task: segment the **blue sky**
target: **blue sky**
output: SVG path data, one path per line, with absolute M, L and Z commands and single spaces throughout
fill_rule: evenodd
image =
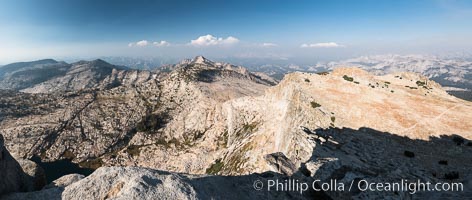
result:
M 281 1 L 275 0 L 257 1 L 253 0 L 223 1 L 161 1 L 141 0 L 135 1 L 113 0 L 68 0 L 0 0 L 0 64 L 15 61 L 44 58 L 119 56 L 154 56 L 183 58 L 201 54 L 211 57 L 269 58 L 316 59 L 332 59 L 369 54 L 400 53 L 417 53 L 421 54 L 472 51 L 472 1 L 448 0 L 371 0 Z

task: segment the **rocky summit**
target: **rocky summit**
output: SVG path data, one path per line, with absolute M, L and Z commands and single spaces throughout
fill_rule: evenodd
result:
M 308 73 L 296 72 L 288 74 L 279 82 L 263 74 L 251 72 L 244 67 L 215 62 L 201 56 L 155 71 L 133 70 L 112 65 L 100 60 L 65 64 L 25 64 L 24 70 L 40 68 L 44 65 L 65 72 L 26 83 L 0 91 L 0 131 L 3 135 L 1 165 L 10 178 L 0 180 L 0 193 L 4 199 L 252 199 L 320 198 L 327 199 L 376 199 L 380 198 L 407 199 L 418 197 L 437 199 L 471 197 L 472 119 L 472 103 L 450 95 L 437 83 L 419 74 L 408 72 L 399 72 L 383 75 L 375 75 L 358 68 L 340 68 L 320 73 Z M 341 191 L 337 190 L 315 191 L 275 191 L 267 185 L 271 180 L 298 180 L 294 183 L 310 183 L 316 180 L 327 182 L 334 180 L 347 185 L 365 180 L 372 182 L 393 182 L 402 180 L 440 182 L 458 182 L 464 185 L 463 192 L 400 191 L 366 192 L 361 190 Z M 42 162 L 52 163 L 64 160 L 96 171 L 87 177 L 79 175 L 67 175 L 56 180 L 48 180 L 49 186 L 41 182 L 40 166 L 31 174 L 17 163 L 19 159 L 38 159 Z M 18 72 L 10 68 L 19 64 L 3 66 L 4 76 L 11 77 Z M 22 182 L 37 182 L 35 186 L 24 190 Z M 15 85 L 13 79 L 4 79 L 10 85 Z M 30 174 L 30 179 L 21 178 L 25 173 Z

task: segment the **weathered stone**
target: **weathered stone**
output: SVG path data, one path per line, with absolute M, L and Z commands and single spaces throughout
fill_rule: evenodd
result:
M 281 152 L 277 152 L 275 153 L 269 154 L 265 156 L 265 158 L 269 165 L 273 166 L 276 172 L 277 172 L 290 176 L 297 170 L 297 168 L 294 163 Z
M 26 186 L 28 191 L 39 190 L 43 188 L 46 184 L 47 183 L 46 176 L 44 170 L 38 165 L 34 162 L 26 159 L 19 159 L 17 160 L 25 174 L 25 178 L 28 180 L 25 180 Z
M 23 193 L 18 193 L 2 196 L 2 199 L 12 200 L 35 199 L 39 200 L 62 199 L 76 200 L 87 199 L 289 199 L 304 199 L 312 197 L 310 193 L 301 194 L 297 192 L 290 192 L 282 191 L 273 193 L 262 190 L 260 191 L 254 189 L 254 181 L 258 180 L 265 184 L 268 179 L 281 179 L 285 177 L 275 174 L 271 174 L 271 176 L 254 174 L 242 176 L 231 177 L 181 174 L 137 167 L 102 167 L 89 176 L 64 188 L 58 187 L 50 188 L 35 192 Z M 266 191 L 268 186 L 263 186 Z
M 44 187 L 44 189 L 54 188 L 57 187 L 64 188 L 78 181 L 82 180 L 85 176 L 80 174 L 69 174 L 64 176 L 63 176 L 53 181 L 49 184 Z
M 10 154 L 4 145 L 4 138 L 0 133 L 0 151 L 1 155 L 0 164 L 0 195 L 8 193 L 15 192 L 25 191 L 24 179 L 23 172 L 20 165 L 18 163 Z

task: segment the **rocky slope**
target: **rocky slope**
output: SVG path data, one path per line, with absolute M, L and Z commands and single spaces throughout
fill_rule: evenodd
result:
M 100 59 L 91 61 L 81 61 L 70 64 L 63 62 L 59 62 L 49 59 L 31 62 L 15 63 L 0 67 L 0 89 L 19 91 L 26 93 L 46 93 L 71 92 L 80 90 L 93 88 L 97 89 L 107 89 L 123 85 L 133 85 L 144 82 L 150 79 L 157 74 L 148 71 L 136 70 L 131 70 L 127 68 L 110 64 Z
M 65 74 L 61 76 L 52 77 L 46 81 L 34 85 L 34 86 L 21 90 L 22 92 L 29 93 L 46 93 L 70 91 L 75 91 L 88 88 L 109 87 L 117 86 L 121 84 L 120 80 L 125 78 L 124 72 L 119 72 L 116 70 L 124 70 L 125 68 L 109 64 L 102 60 L 96 60 L 92 61 L 80 61 L 72 64 Z M 105 83 L 101 83 L 105 78 L 110 79 Z M 132 78 L 139 79 L 135 74 L 135 77 L 127 77 L 127 79 Z M 146 78 L 139 77 L 141 80 Z
M 437 82 L 444 86 L 448 86 L 446 90 L 450 93 L 458 97 L 471 101 L 472 99 L 472 61 L 462 58 L 441 58 L 436 56 L 416 55 L 407 55 L 403 56 L 397 55 L 378 55 L 376 56 L 363 56 L 338 62 L 320 63 L 309 69 L 312 70 L 331 70 L 335 68 L 345 66 L 358 67 L 375 74 L 380 75 L 401 72 L 413 72 L 422 74 L 428 78 Z
M 222 103 L 230 99 L 250 95 L 260 95 L 269 84 L 241 68 L 223 68 L 197 57 L 194 62 L 182 65 L 161 80 L 152 75 L 150 80 L 145 79 L 142 83 L 126 84 L 110 89 L 85 90 L 60 94 L 29 94 L 5 92 L 2 102 L 2 120 L 0 124 L 10 142 L 9 147 L 16 154 L 21 157 L 41 156 L 44 160 L 72 159 L 84 166 L 93 167 L 104 165 L 138 165 L 187 172 L 204 173 L 209 163 L 214 160 L 214 154 L 207 154 L 223 146 L 218 145 L 224 128 L 218 123 Z M 139 153 L 148 149 L 157 159 L 148 159 L 145 153 Z M 182 150 L 191 149 L 195 145 L 196 152 Z M 115 79 L 109 76 L 103 82 Z
M 326 183 L 334 179 L 346 185 L 354 184 L 354 189 L 349 192 L 331 191 L 326 191 L 327 195 L 334 199 L 457 199 L 461 199 L 471 195 L 472 183 L 472 174 L 469 169 L 472 165 L 470 153 L 472 153 L 472 142 L 457 135 L 443 136 L 436 137 L 431 135 L 428 140 L 414 139 L 368 128 L 351 129 L 347 128 L 328 128 L 306 131 L 312 136 L 312 140 L 316 144 L 311 157 L 302 167 L 307 175 Z M 361 180 L 365 180 L 369 183 L 398 183 L 402 180 L 407 183 L 428 182 L 432 184 L 441 183 L 463 183 L 463 190 L 455 191 L 437 191 L 432 187 L 422 190 L 418 187 L 397 191 L 361 191 L 359 185 Z
M 35 85 L 48 80 L 54 77 L 61 76 L 67 73 L 71 66 L 71 65 L 64 62 L 60 62 L 50 59 L 44 59 L 46 60 L 41 60 L 29 62 L 14 63 L 0 67 L 0 89 L 19 90 L 31 87 Z
M 328 64 L 329 68 L 333 68 L 337 65 L 354 66 L 362 68 L 376 74 L 388 74 L 398 72 L 406 72 L 404 71 L 419 73 L 446 86 L 456 86 L 468 88 L 472 88 L 472 84 L 471 75 L 472 75 L 471 62 L 463 59 L 453 59 L 441 58 L 434 56 L 410 55 L 403 56 L 397 55 L 381 55 L 377 56 L 365 56 L 347 60 L 337 64 L 333 63 Z
M 243 174 L 244 170 L 260 172 L 267 170 L 273 170 L 262 156 L 256 157 L 252 155 L 264 155 L 276 152 L 282 152 L 297 165 L 309 159 L 312 151 L 312 144 L 306 140 L 305 128 L 312 130 L 320 128 L 339 127 L 345 127 L 356 129 L 363 127 L 368 127 L 381 131 L 417 139 L 427 139 L 432 136 L 457 134 L 468 139 L 472 137 L 472 125 L 469 121 L 471 117 L 467 111 L 471 109 L 472 104 L 449 95 L 436 83 L 416 74 L 408 73 L 395 74 L 384 76 L 375 76 L 357 68 L 344 68 L 335 70 L 328 74 L 321 74 L 295 73 L 287 75 L 281 83 L 267 90 L 264 96 L 254 97 L 245 97 L 226 102 L 223 106 L 227 121 L 228 141 L 228 149 L 220 159 L 223 164 L 222 173 L 236 174 L 240 168 Z
M 412 73 L 398 73 L 376 76 L 358 68 L 341 68 L 322 74 L 298 73 L 289 74 L 276 86 L 243 68 L 218 64 L 201 57 L 179 63 L 172 71 L 153 75 L 110 88 L 96 88 L 60 94 L 29 94 L 5 92 L 1 99 L 1 114 L 0 129 L 7 139 L 6 147 L 18 157 L 40 156 L 43 160 L 52 161 L 66 158 L 87 167 L 114 166 L 137 166 L 182 173 L 230 175 L 237 176 L 274 171 L 283 175 L 326 180 L 333 177 L 348 182 L 356 178 L 369 178 L 373 180 L 394 180 L 395 176 L 401 174 L 406 178 L 439 181 L 445 179 L 450 172 L 459 172 L 458 181 L 466 182 L 471 178 L 467 168 L 470 158 L 470 140 L 472 136 L 472 116 L 469 112 L 472 108 L 472 103 L 448 95 L 439 84 L 423 76 Z M 103 168 L 89 178 L 66 187 L 62 195 L 88 187 L 88 180 L 107 175 L 103 171 L 118 172 L 129 179 L 140 173 L 150 173 L 159 180 L 148 194 L 152 195 L 157 191 L 165 191 L 166 185 L 160 172 L 143 170 L 139 168 Z M 199 191 L 207 191 L 191 184 L 185 177 L 170 184 L 180 188 L 185 192 L 168 191 L 168 195 L 205 198 L 210 196 L 198 196 Z M 102 196 L 108 194 L 113 185 L 119 184 L 119 180 L 112 179 L 93 194 L 82 194 Z M 329 196 L 335 198 L 362 198 L 366 193 L 350 193 L 344 194 L 327 192 Z M 135 185 L 126 186 L 122 198 L 133 197 L 132 190 L 145 180 L 140 178 Z M 398 198 L 408 196 L 407 192 L 393 193 L 371 194 Z M 402 155 L 406 150 L 415 152 L 418 158 L 410 159 Z M 447 166 L 437 165 L 439 161 L 446 159 L 452 164 Z M 85 197 L 79 192 L 73 192 L 71 198 Z M 384 152 L 386 156 L 379 156 L 377 152 Z M 114 79 L 110 75 L 105 80 Z

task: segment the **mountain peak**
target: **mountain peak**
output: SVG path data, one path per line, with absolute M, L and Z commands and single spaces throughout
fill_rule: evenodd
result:
M 119 66 L 111 64 L 101 59 L 94 59 L 96 60 L 88 61 L 82 60 L 72 64 L 73 66 L 80 67 L 84 67 L 101 68 L 113 69 L 113 68 L 121 70 L 127 70 L 128 68 L 123 66 Z
M 33 61 L 36 63 L 43 64 L 57 63 L 59 62 L 53 59 L 40 59 L 42 60 Z
M 201 56 L 196 56 L 192 61 L 192 63 L 197 64 L 213 64 L 214 62 L 210 60 L 209 60 L 204 57 L 200 55 Z
M 89 61 L 83 60 L 79 61 L 73 64 L 77 64 L 81 65 L 85 64 L 94 65 L 112 65 L 107 62 L 101 59 L 96 59 L 94 60 Z
M 100 63 L 107 63 L 107 64 L 109 63 L 101 59 L 96 59 L 91 62 Z

